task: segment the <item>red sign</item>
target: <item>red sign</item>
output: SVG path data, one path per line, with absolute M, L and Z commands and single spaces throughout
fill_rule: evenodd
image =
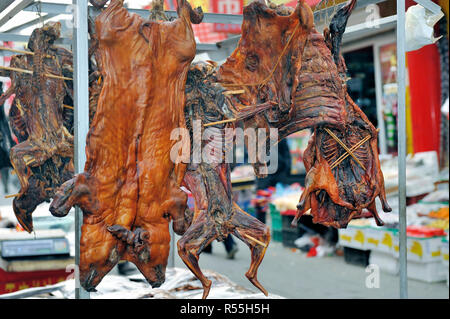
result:
M 72 275 L 64 269 L 58 270 L 35 271 L 17 272 L 7 272 L 0 268 L 0 294 L 11 293 L 19 290 L 36 287 L 42 287 L 47 285 L 51 285 L 67 280 L 69 275 Z
M 216 13 L 227 14 L 234 14 L 238 15 L 243 13 L 243 0 L 215 0 L 211 1 L 212 5 L 212 12 Z M 214 31 L 218 32 L 235 33 L 241 33 L 241 26 L 234 24 L 220 24 L 216 23 L 214 26 Z

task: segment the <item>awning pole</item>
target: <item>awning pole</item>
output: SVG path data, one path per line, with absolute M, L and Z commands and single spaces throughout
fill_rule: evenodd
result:
M 89 102 L 88 59 L 88 0 L 73 0 L 74 7 L 73 28 L 73 54 L 74 76 L 74 92 L 75 96 L 74 107 L 74 150 L 75 174 L 83 172 L 86 159 L 85 149 L 86 143 L 86 138 L 89 128 Z M 75 208 L 75 258 L 78 269 L 80 262 L 80 249 L 81 227 L 83 223 L 83 216 L 80 208 Z M 76 271 L 76 278 L 75 299 L 89 299 L 90 295 L 79 284 L 79 271 Z
M 397 59 L 398 107 L 398 166 L 399 222 L 399 250 L 400 294 L 400 298 L 404 299 L 408 299 L 407 272 L 407 256 L 406 215 L 406 106 L 406 90 L 405 86 L 406 80 L 405 32 L 405 0 L 397 0 Z

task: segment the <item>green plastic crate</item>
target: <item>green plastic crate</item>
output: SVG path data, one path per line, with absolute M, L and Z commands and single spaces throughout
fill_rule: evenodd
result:
M 271 204 L 269 204 L 270 213 L 271 217 L 272 225 L 272 230 L 275 231 L 279 231 L 281 235 L 282 227 L 282 218 L 279 211 L 276 209 L 275 205 Z

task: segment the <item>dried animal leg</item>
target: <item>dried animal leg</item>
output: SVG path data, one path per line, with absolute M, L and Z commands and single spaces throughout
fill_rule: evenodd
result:
M 261 292 L 267 296 L 268 294 L 266 290 L 259 282 L 257 278 L 257 271 L 264 257 L 265 253 L 270 241 L 270 228 L 252 216 L 243 211 L 235 202 L 233 209 L 234 214 L 231 222 L 235 227 L 233 234 L 245 243 L 247 244 L 251 251 L 251 264 L 249 269 L 245 275 L 254 286 L 258 288 Z

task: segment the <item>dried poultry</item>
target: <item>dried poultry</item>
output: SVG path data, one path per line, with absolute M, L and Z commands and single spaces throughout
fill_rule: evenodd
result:
M 11 61 L 11 67 L 31 71 L 32 74 L 14 71 L 2 72 L 11 77 L 12 86 L 4 96 L 15 94 L 15 98 L 10 113 L 10 121 L 12 129 L 18 138 L 19 143 L 10 149 L 10 160 L 21 185 L 20 191 L 13 200 L 13 207 L 16 217 L 23 228 L 30 233 L 33 229 L 32 213 L 38 204 L 48 200 L 53 196 L 55 188 L 73 176 L 73 137 L 64 125 L 63 116 L 63 106 L 68 90 L 63 76 L 72 71 L 72 58 L 70 52 L 64 49 L 53 45 L 54 41 L 60 37 L 60 23 L 49 22 L 42 27 L 35 29 L 29 39 L 28 46 L 31 54 L 14 56 Z
M 315 132 L 304 155 L 307 172 L 306 188 L 300 199 L 296 220 L 310 208 L 315 222 L 336 227 L 345 227 L 352 218 L 359 215 L 365 207 L 374 215 L 378 224 L 382 223 L 375 209 L 375 198 L 379 196 L 385 212 L 391 210 L 386 200 L 383 177 L 380 167 L 377 148 L 377 131 L 347 93 L 345 67 L 342 56 L 334 57 L 331 52 L 339 53 L 340 40 L 355 0 L 339 11 L 334 18 L 330 30 L 325 32 L 327 40 L 314 29 L 311 10 L 301 1 L 295 10 L 272 4 L 268 7 L 263 1 L 257 1 L 244 8 L 244 20 L 242 37 L 236 50 L 218 70 L 217 79 L 225 88 L 244 89 L 244 93 L 235 97 L 235 102 L 249 106 L 270 101 L 277 102 L 276 107 L 244 122 L 245 127 L 260 128 L 278 127 L 280 139 L 305 128 L 312 128 Z M 254 173 L 261 175 L 261 169 L 266 164 L 257 162 Z
M 227 106 L 223 88 L 219 84 L 214 84 L 212 75 L 215 69 L 215 65 L 204 63 L 193 64 L 189 71 L 186 84 L 186 122 L 190 132 L 191 146 L 190 159 L 184 180 L 187 187 L 192 193 L 195 201 L 195 210 L 192 223 L 178 243 L 178 251 L 181 258 L 188 267 L 202 283 L 204 291 L 203 298 L 207 298 L 211 285 L 211 281 L 205 277 L 198 265 L 199 256 L 203 249 L 214 240 L 223 241 L 231 233 L 248 245 L 251 251 L 251 266 L 245 276 L 267 296 L 267 292 L 257 280 L 257 271 L 270 240 L 270 231 L 267 226 L 241 209 L 232 199 L 232 194 L 230 174 L 230 164 L 225 161 L 225 150 L 233 146 L 233 134 L 227 134 L 226 129 L 231 125 L 225 121 L 235 115 Z M 202 127 L 209 124 L 215 124 L 204 128 Z M 201 141 L 194 141 L 194 136 Z M 202 157 L 196 160 L 196 156 Z
M 153 287 L 159 287 L 164 281 L 170 243 L 169 222 L 173 218 L 175 232 L 182 234 L 187 227 L 185 215 L 187 196 L 180 188 L 187 164 L 173 162 L 170 156 L 171 150 L 176 141 L 171 140 L 172 129 L 186 127 L 184 115 L 185 95 L 185 85 L 188 68 L 196 53 L 196 47 L 191 23 L 200 23 L 203 15 L 201 10 L 193 10 L 186 0 L 177 0 L 178 19 L 168 22 L 146 21 L 124 8 L 122 0 L 112 0 L 95 20 L 95 27 L 98 40 L 98 52 L 101 62 L 103 85 L 99 98 L 96 112 L 87 137 L 85 171 L 62 185 L 55 196 L 50 208 L 54 216 L 65 216 L 73 205 L 79 206 L 83 212 L 83 222 L 80 246 L 80 283 L 87 291 L 93 291 L 105 275 L 122 259 L 133 262 Z

